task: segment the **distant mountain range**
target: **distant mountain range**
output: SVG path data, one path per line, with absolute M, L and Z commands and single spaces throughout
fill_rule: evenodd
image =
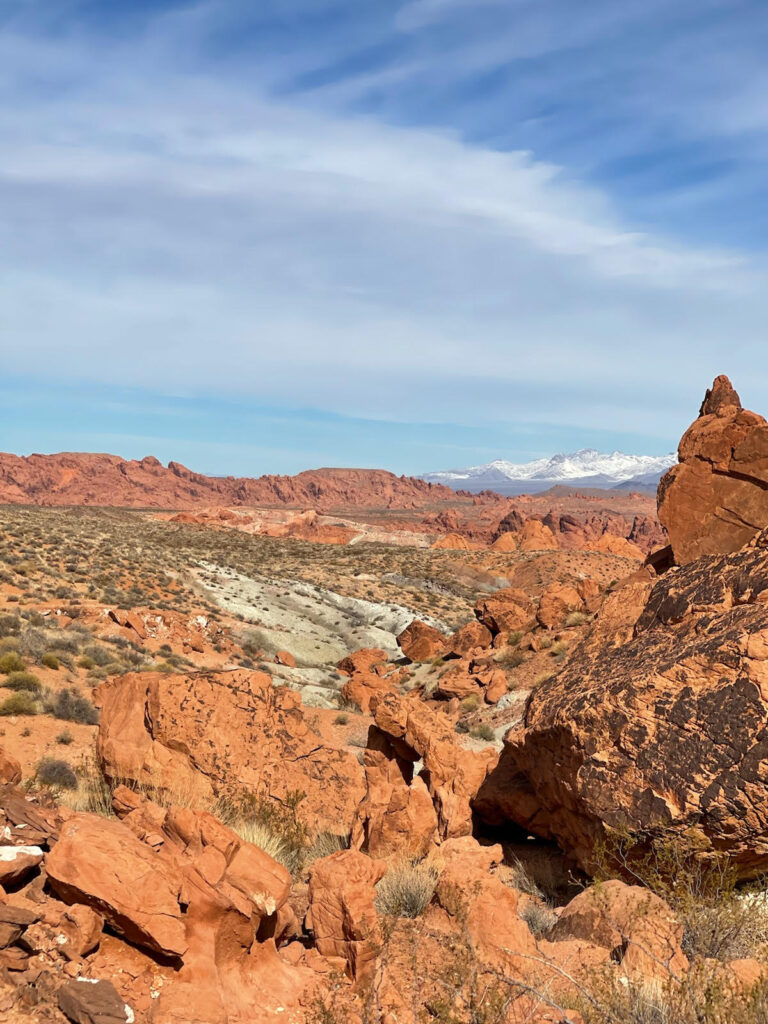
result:
M 573 453 L 564 453 L 522 464 L 517 464 L 501 459 L 482 465 L 455 470 L 422 474 L 422 480 L 474 492 L 488 489 L 507 495 L 541 492 L 557 485 L 592 488 L 632 490 L 655 490 L 662 475 L 677 462 L 677 455 L 672 453 L 661 457 L 625 454 L 618 451 L 608 454 L 592 449 L 583 449 Z

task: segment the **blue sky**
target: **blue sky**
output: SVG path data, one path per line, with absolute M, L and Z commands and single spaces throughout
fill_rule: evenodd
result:
M 150 453 L 212 473 L 292 472 L 320 465 L 375 465 L 411 473 L 504 458 L 523 460 L 585 446 L 660 454 L 673 448 L 715 374 L 727 371 L 751 408 L 768 410 L 767 313 L 768 10 L 762 0 L 365 0 L 220 0 L 191 3 L 0 0 L 0 448 L 11 451 L 108 450 L 133 458 Z

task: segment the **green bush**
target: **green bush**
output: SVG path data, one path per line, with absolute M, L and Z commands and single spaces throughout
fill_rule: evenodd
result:
M 50 652 L 46 652 L 41 659 L 41 663 L 43 666 L 56 671 L 60 668 L 60 660 L 56 655 Z
M 24 670 L 26 666 L 19 654 L 15 651 L 11 650 L 0 656 L 0 673 L 7 674 L 18 671 Z
M 31 715 L 37 714 L 38 706 L 33 695 L 27 691 L 23 690 L 13 694 L 0 703 L 0 716 Z
M 70 790 L 76 789 L 78 785 L 77 777 L 71 766 L 65 760 L 47 757 L 41 760 L 37 767 L 35 777 L 38 782 L 45 786 Z
M 3 682 L 0 684 L 5 688 L 17 691 L 24 690 L 37 694 L 41 692 L 41 683 L 37 676 L 30 672 L 26 671 L 16 671 L 8 674 Z

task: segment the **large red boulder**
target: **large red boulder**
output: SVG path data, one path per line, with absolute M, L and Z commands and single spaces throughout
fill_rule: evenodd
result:
M 305 922 L 312 934 L 318 951 L 325 956 L 342 958 L 347 963 L 351 976 L 359 981 L 371 972 L 381 936 L 375 905 L 375 885 L 384 875 L 386 868 L 384 863 L 353 850 L 343 850 L 317 861 L 312 866 L 309 883 L 309 908 Z
M 768 752 L 764 727 L 768 714 L 768 531 L 762 532 L 747 548 L 729 555 L 706 556 L 662 576 L 655 584 L 637 583 L 618 591 L 603 605 L 594 627 L 557 676 L 539 686 L 529 697 L 522 724 L 509 732 L 499 764 L 475 800 L 475 809 L 490 821 L 511 820 L 540 836 L 554 838 L 587 869 L 594 866 L 595 849 L 605 841 L 606 827 L 645 841 L 683 836 L 694 827 L 701 838 L 701 854 L 726 853 L 740 877 L 750 877 L 768 870 Z
M 181 957 L 188 947 L 181 895 L 181 878 L 154 851 L 144 844 L 122 823 L 88 814 L 77 814 L 64 824 L 58 841 L 46 859 L 46 871 L 53 890 L 67 903 L 83 903 L 100 913 L 111 926 L 130 941 L 164 955 Z
M 679 462 L 660 481 L 658 493 L 658 516 L 668 534 L 676 562 L 682 565 L 701 556 L 734 552 L 768 524 L 768 422 L 760 415 L 743 409 L 739 397 L 726 376 L 719 376 L 707 393 L 698 417 L 683 436 L 678 449 Z
M 429 661 L 440 656 L 445 652 L 446 644 L 446 637 L 437 629 L 419 620 L 415 620 L 397 636 L 397 642 L 406 657 L 415 662 Z
M 535 607 L 529 596 L 524 591 L 514 588 L 506 588 L 478 598 L 474 609 L 477 620 L 488 628 L 494 636 L 500 633 L 524 630 L 531 624 L 535 615 Z
M 305 793 L 301 803 L 301 817 L 313 831 L 349 829 L 364 789 L 362 768 L 353 754 L 327 745 L 310 729 L 302 713 L 300 695 L 286 688 L 273 686 L 269 676 L 259 672 L 234 671 L 176 675 L 157 673 L 129 674 L 100 687 L 101 706 L 97 751 L 104 773 L 111 779 L 130 781 L 149 790 L 162 790 L 203 806 L 214 797 L 243 793 L 278 802 L 297 792 Z

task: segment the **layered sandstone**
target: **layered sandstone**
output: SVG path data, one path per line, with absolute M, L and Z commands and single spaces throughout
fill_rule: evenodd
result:
M 658 493 L 659 518 L 667 530 L 676 563 L 685 564 L 701 556 L 736 551 L 768 523 L 768 422 L 760 415 L 743 409 L 739 397 L 726 376 L 719 376 L 707 392 L 698 417 L 685 433 L 679 445 L 679 462 L 660 481 Z

